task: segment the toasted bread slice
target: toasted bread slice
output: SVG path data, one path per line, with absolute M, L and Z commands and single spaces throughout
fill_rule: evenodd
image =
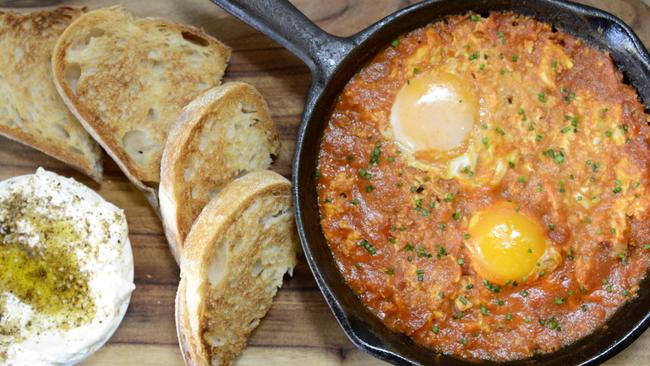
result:
M 120 7 L 110 7 L 89 12 L 72 23 L 59 38 L 51 58 L 55 84 L 65 103 L 91 134 L 104 148 L 131 180 L 141 189 L 147 186 L 157 187 L 160 175 L 160 160 L 169 129 L 184 106 L 202 92 L 214 86 L 219 85 L 230 56 L 230 48 L 198 29 L 163 20 L 149 18 L 137 19 Z
M 268 310 L 286 271 L 291 274 L 296 262 L 298 244 L 293 216 L 289 182 L 278 174 L 270 171 L 259 170 L 245 175 L 229 184 L 212 199 L 198 217 L 186 239 L 181 262 L 181 280 L 177 297 L 176 315 L 179 340 L 187 365 L 229 365 L 244 348 L 248 337 Z
M 10 12 L 0 12 L 0 89 L 0 134 L 35 148 L 82 171 L 98 181 L 102 178 L 101 149 L 68 110 L 58 94 L 52 81 L 51 57 L 54 46 L 58 38 L 69 24 L 83 13 L 83 9 L 67 7 L 63 7 L 52 10 L 20 14 Z
M 236 177 L 251 171 L 268 168 L 279 149 L 279 141 L 275 126 L 269 114 L 267 105 L 261 95 L 251 85 L 239 82 L 232 82 L 210 89 L 186 106 L 171 130 L 164 150 L 161 166 L 161 181 L 159 191 L 160 208 L 166 234 L 172 250 L 176 257 L 182 249 L 182 243 L 192 224 L 210 198 Z

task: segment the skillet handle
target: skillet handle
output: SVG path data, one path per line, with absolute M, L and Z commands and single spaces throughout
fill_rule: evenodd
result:
M 311 21 L 287 0 L 210 0 L 228 12 L 279 43 L 305 62 L 310 69 L 317 82 L 322 81 L 328 78 L 346 54 L 354 47 L 354 43 L 349 39 L 334 36 L 324 31 Z

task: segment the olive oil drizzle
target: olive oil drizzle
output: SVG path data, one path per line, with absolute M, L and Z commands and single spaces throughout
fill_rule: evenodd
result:
M 70 243 L 79 243 L 81 238 L 74 228 L 74 223 L 68 219 L 56 219 L 36 212 L 35 207 L 44 205 L 36 205 L 18 193 L 14 194 L 0 203 L 0 294 L 10 293 L 22 302 L 31 306 L 33 310 L 57 320 L 57 326 L 64 329 L 89 323 L 95 316 L 96 308 L 89 292 L 88 276 L 81 270 L 78 259 Z M 8 332 L 1 324 L 5 306 L 0 306 L 0 334 Z M 18 231 L 18 224 L 31 228 L 28 234 Z M 4 304 L 5 300 L 1 296 L 0 300 Z M 29 245 L 35 241 L 37 245 Z

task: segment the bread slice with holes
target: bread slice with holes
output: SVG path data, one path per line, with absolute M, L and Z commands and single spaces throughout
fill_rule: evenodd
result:
M 85 11 L 79 8 L 62 7 L 51 10 L 19 14 L 12 12 L 0 11 L 0 86 L 0 134 L 35 148 L 82 171 L 99 182 L 102 176 L 101 149 L 70 112 L 59 96 L 52 81 L 51 58 L 56 41 L 70 23 Z
M 122 8 L 117 6 L 92 11 L 80 17 L 65 30 L 56 44 L 52 58 L 52 66 L 55 84 L 64 101 L 94 138 L 98 141 L 126 174 L 140 188 L 157 187 L 160 177 L 160 160 L 169 129 L 179 115 L 182 108 L 202 92 L 220 83 L 230 56 L 230 49 L 219 41 L 196 28 L 159 19 L 134 17 Z
M 178 254 L 182 249 L 182 243 L 192 224 L 210 198 L 236 177 L 251 171 L 268 168 L 278 153 L 279 141 L 275 126 L 270 116 L 267 105 L 260 93 L 251 85 L 239 82 L 231 82 L 211 89 L 200 96 L 184 108 L 179 118 L 171 130 L 163 152 L 161 167 L 161 181 L 159 191 L 160 208 L 166 235 L 173 253 L 178 259 Z
M 230 365 L 243 349 L 249 336 L 269 309 L 285 273 L 291 274 L 296 262 L 298 243 L 293 216 L 289 181 L 276 173 L 264 169 L 244 175 L 230 183 L 211 200 L 198 217 L 186 239 L 181 262 L 181 279 L 177 296 L 176 310 L 177 330 L 183 355 L 188 365 Z

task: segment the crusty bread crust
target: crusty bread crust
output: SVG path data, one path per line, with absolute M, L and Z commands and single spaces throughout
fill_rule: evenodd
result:
M 197 28 L 152 18 L 137 19 L 120 7 L 110 7 L 89 12 L 72 23 L 59 38 L 52 57 L 52 67 L 56 88 L 66 104 L 83 125 L 104 148 L 133 183 L 145 192 L 156 208 L 154 190 L 146 188 L 156 188 L 160 173 L 160 160 L 167 133 L 182 107 L 204 90 L 219 84 L 230 56 L 230 48 Z
M 58 94 L 52 81 L 50 62 L 53 49 L 57 39 L 67 26 L 85 12 L 84 8 L 61 7 L 51 10 L 19 14 L 11 12 L 0 11 L 0 47 L 3 51 L 0 57 L 0 134 L 14 140 L 35 148 L 80 170 L 99 182 L 102 177 L 101 149 L 68 110 Z
M 184 250 L 181 255 L 181 280 L 177 297 L 176 318 L 180 345 L 187 365 L 229 365 L 243 349 L 247 338 L 270 307 L 272 299 L 281 283 L 283 273 L 292 271 L 295 265 L 298 245 L 291 207 L 290 182 L 274 172 L 260 170 L 248 174 L 235 180 L 215 196 L 200 214 L 187 237 Z
M 236 177 L 250 171 L 268 168 L 279 149 L 279 138 L 265 101 L 256 89 L 247 83 L 232 82 L 208 90 L 185 107 L 180 116 L 170 131 L 163 154 L 161 165 L 161 181 L 159 192 L 161 214 L 167 238 L 172 252 L 177 259 L 182 248 L 182 243 L 192 224 L 210 198 Z

